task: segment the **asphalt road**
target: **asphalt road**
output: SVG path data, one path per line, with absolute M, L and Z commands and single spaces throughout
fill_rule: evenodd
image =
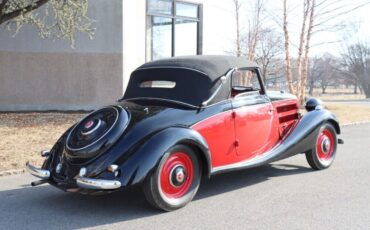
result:
M 0 229 L 67 229 L 86 228 L 109 229 L 292 229 L 370 229 L 370 124 L 344 127 L 342 137 L 345 141 L 345 145 L 340 146 L 336 161 L 330 169 L 322 171 L 312 171 L 308 166 L 303 155 L 298 156 L 260 168 L 231 173 L 217 176 L 208 181 L 203 182 L 194 201 L 184 208 L 175 212 L 165 213 L 152 209 L 146 203 L 142 193 L 138 188 L 106 196 L 95 197 L 64 193 L 48 185 L 32 188 L 27 185 L 34 179 L 27 175 L 15 176 L 0 178 Z

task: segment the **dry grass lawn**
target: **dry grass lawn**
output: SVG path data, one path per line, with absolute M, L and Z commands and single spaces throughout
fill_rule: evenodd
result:
M 366 98 L 364 94 L 359 94 L 361 93 L 355 94 L 353 94 L 353 89 L 339 89 L 329 88 L 326 90 L 326 94 L 322 94 L 322 93 L 321 89 L 314 89 L 313 93 L 313 97 L 317 97 L 325 101 L 326 100 L 359 100 L 364 99 Z
M 61 113 L 0 113 L 0 172 L 12 169 L 19 169 L 24 167 L 25 163 L 29 160 L 38 164 L 42 164 L 42 159 L 39 154 L 41 150 L 50 149 L 55 141 L 74 123 L 84 116 L 83 114 L 73 114 L 69 113 L 65 114 Z
M 358 122 L 370 122 L 370 107 L 368 106 L 353 105 L 349 105 L 334 103 L 325 103 L 325 107 L 331 111 L 336 115 L 339 120 L 341 124 L 346 124 Z

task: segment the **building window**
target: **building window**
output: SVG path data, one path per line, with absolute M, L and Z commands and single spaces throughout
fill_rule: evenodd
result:
M 202 54 L 202 5 L 174 0 L 147 0 L 147 55 L 146 59 L 148 61 L 177 56 Z

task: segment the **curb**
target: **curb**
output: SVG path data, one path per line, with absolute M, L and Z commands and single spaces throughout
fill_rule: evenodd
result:
M 14 169 L 16 170 L 11 170 L 0 172 L 0 177 L 2 177 L 16 175 L 24 174 L 27 171 L 24 169 Z
M 11 170 L 0 172 L 0 178 L 2 177 L 16 175 L 24 174 L 27 171 L 24 169 L 14 169 L 16 170 Z M 353 126 L 358 125 L 366 124 L 370 124 L 370 121 L 359 121 L 361 122 L 357 122 L 349 123 L 341 125 L 341 127 Z
M 347 123 L 342 125 L 341 126 L 341 127 L 352 126 L 366 124 L 370 124 L 370 121 L 360 121 L 358 122 Z

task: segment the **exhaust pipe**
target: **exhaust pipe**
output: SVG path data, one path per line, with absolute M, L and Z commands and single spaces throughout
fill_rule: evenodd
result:
M 35 181 L 31 183 L 32 188 L 33 187 L 41 185 L 47 183 L 47 180 L 37 180 L 39 181 Z

